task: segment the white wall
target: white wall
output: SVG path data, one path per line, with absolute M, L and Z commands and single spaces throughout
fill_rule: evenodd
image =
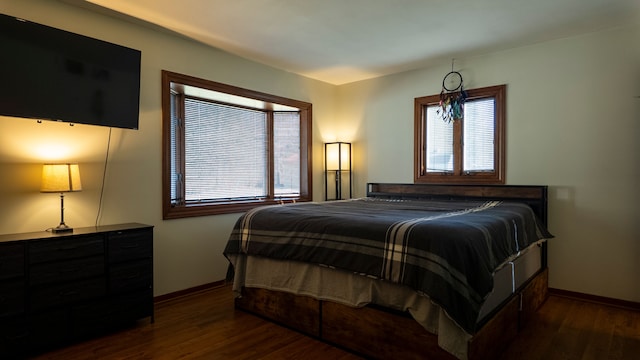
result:
M 238 214 L 163 221 L 161 203 L 162 140 L 161 125 L 161 70 L 165 69 L 211 80 L 313 103 L 314 141 L 313 171 L 314 175 L 314 198 L 323 199 L 322 156 L 323 122 L 334 117 L 334 86 L 261 65 L 185 39 L 55 1 L 35 0 L 24 1 L 0 0 L 0 12 L 137 49 L 142 50 L 140 131 L 113 129 L 100 224 L 139 222 L 155 225 L 154 267 L 156 296 L 224 279 L 228 263 L 221 253 Z M 56 226 L 59 221 L 59 195 L 39 193 L 41 164 L 46 161 L 77 161 L 80 165 L 84 191 L 65 195 L 65 222 L 72 227 L 93 226 L 97 216 L 102 175 L 109 133 L 109 128 L 84 125 L 71 126 L 67 124 L 0 117 L 0 234 L 37 231 Z
M 557 237 L 549 242 L 550 287 L 638 302 L 640 297 L 640 99 L 640 24 L 464 59 L 455 59 L 456 70 L 460 70 L 468 88 L 507 84 L 507 184 L 550 185 L 549 229 Z M 447 64 L 342 86 L 340 90 L 339 114 L 357 122 L 354 147 L 365 175 L 359 174 L 358 194 L 364 194 L 364 182 L 413 182 L 413 99 L 420 96 L 438 94 L 443 76 L 452 68 Z
M 550 286 L 557 288 L 640 302 L 640 222 L 638 216 L 640 165 L 640 99 L 640 26 L 632 26 L 464 59 L 456 59 L 456 68 L 461 71 L 468 88 L 507 84 L 507 184 L 545 184 L 550 186 L 550 229 L 557 237 L 549 245 Z M 165 221 L 161 218 L 161 139 L 160 70 L 165 69 L 313 103 L 313 161 L 314 199 L 323 199 L 322 142 L 338 140 L 354 142 L 354 175 L 356 196 L 363 196 L 366 182 L 413 182 L 413 98 L 439 93 L 442 78 L 450 69 L 451 63 L 337 87 L 257 64 L 184 39 L 54 1 L 38 0 L 21 1 L 0 0 L 0 12 L 142 50 L 141 122 L 139 131 L 113 129 L 101 223 L 140 222 L 155 225 L 155 293 L 159 295 L 223 279 L 228 265 L 221 253 L 237 214 Z M 58 195 L 38 193 L 41 163 L 55 160 L 80 162 L 84 191 L 67 195 L 65 219 L 73 227 L 94 225 L 109 130 L 101 127 L 62 124 L 0 117 L 0 233 L 36 231 L 57 225 L 59 220 Z

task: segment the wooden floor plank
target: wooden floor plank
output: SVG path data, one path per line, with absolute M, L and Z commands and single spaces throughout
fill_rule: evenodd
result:
M 517 359 L 524 360 L 536 360 L 540 359 L 539 354 L 552 351 L 552 342 L 560 327 L 561 323 L 571 304 L 571 302 L 563 298 L 549 298 L 537 312 L 535 317 L 529 321 L 526 327 L 522 329 L 518 336 L 502 355 L 501 360 Z M 550 303 L 554 303 L 554 306 L 549 306 Z M 535 338 L 535 341 L 530 340 Z
M 214 359 L 226 360 L 261 359 L 265 360 L 288 359 L 318 360 L 323 359 L 358 360 L 358 356 L 244 312 L 234 310 L 231 290 L 227 287 L 207 290 L 157 304 L 155 322 L 151 325 L 148 320 L 138 322 L 135 326 L 118 332 L 35 356 L 33 360 L 138 359 Z M 640 312 L 585 302 L 560 296 L 551 295 L 514 341 L 510 345 L 499 360 L 542 360 L 565 359 L 593 360 L 606 359 L 631 360 L 640 358 Z
M 551 359 L 582 359 L 585 350 L 587 346 L 590 335 L 593 330 L 595 320 L 593 316 L 581 316 L 584 314 L 592 314 L 596 313 L 595 304 L 583 302 L 573 302 L 569 308 L 553 340 L 551 345 L 554 350 Z
M 608 307 L 600 307 L 595 317 L 595 323 L 589 338 L 589 340 L 582 360 L 595 360 L 606 359 L 610 353 L 617 319 L 620 317 L 620 312 Z
M 637 330 L 640 328 L 640 314 L 629 312 L 625 314 L 619 314 L 618 319 L 615 323 L 616 325 L 613 332 L 612 351 L 617 357 L 614 358 L 618 359 L 626 359 L 634 356 L 640 359 L 640 331 Z

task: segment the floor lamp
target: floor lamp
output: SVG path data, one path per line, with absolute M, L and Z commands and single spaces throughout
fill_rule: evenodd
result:
M 344 190 L 348 190 L 348 198 L 351 198 L 352 194 L 351 163 L 351 144 L 346 142 L 334 142 L 332 143 L 325 143 L 325 200 L 341 200 L 345 199 Z M 330 181 L 335 183 L 335 191 L 331 197 L 330 190 L 334 190 L 329 187 Z

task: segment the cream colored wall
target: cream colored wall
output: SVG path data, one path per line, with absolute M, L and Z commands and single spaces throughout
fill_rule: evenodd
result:
M 139 222 L 155 225 L 155 294 L 160 295 L 224 279 L 228 263 L 222 253 L 227 238 L 238 215 L 212 216 L 178 220 L 163 221 L 161 206 L 161 70 L 165 69 L 233 85 L 313 103 L 314 167 L 314 198 L 323 199 L 322 144 L 323 123 L 333 118 L 335 90 L 333 86 L 248 61 L 185 39 L 55 1 L 35 0 L 24 1 L 0 0 L 0 12 L 141 50 L 142 55 L 140 127 L 138 131 L 113 129 L 100 224 Z M 59 195 L 38 193 L 41 164 L 46 161 L 77 161 L 80 165 L 84 191 L 65 195 L 65 221 L 72 227 L 93 226 L 98 210 L 100 187 L 109 133 L 109 128 L 83 125 L 71 126 L 67 124 L 1 117 L 0 125 L 0 233 L 40 231 L 59 223 Z
M 550 186 L 550 230 L 558 237 L 550 242 L 549 255 L 551 287 L 640 302 L 640 224 L 638 216 L 640 165 L 639 159 L 640 109 L 640 81 L 640 25 L 525 47 L 455 61 L 469 88 L 507 83 L 507 182 L 511 184 L 546 184 Z M 221 253 L 237 214 L 165 221 L 161 217 L 161 142 L 160 69 L 165 69 L 313 103 L 314 140 L 313 157 L 314 199 L 323 199 L 322 142 L 338 140 L 354 142 L 355 196 L 364 196 L 366 182 L 413 182 L 413 97 L 439 93 L 442 77 L 452 68 L 450 63 L 424 69 L 336 87 L 263 66 L 187 40 L 53 1 L 39 0 L 20 1 L 0 0 L 1 12 L 142 50 L 141 122 L 139 131 L 113 129 L 101 224 L 137 221 L 155 225 L 155 294 L 160 295 L 223 279 L 227 264 Z M 49 160 L 80 161 L 84 191 L 66 196 L 66 223 L 76 227 L 93 225 L 97 214 L 102 171 L 109 132 L 107 128 L 0 118 L 0 233 L 35 231 L 58 225 L 58 195 L 38 193 L 41 162 Z
M 549 228 L 556 237 L 549 244 L 550 287 L 632 301 L 640 302 L 640 131 L 640 23 L 631 26 L 454 61 L 468 88 L 507 84 L 507 184 L 549 184 Z M 339 112 L 341 118 L 354 120 L 358 130 L 354 137 L 354 147 L 359 157 L 355 166 L 365 173 L 359 174 L 358 195 L 364 195 L 364 182 L 413 182 L 413 101 L 415 97 L 439 93 L 443 76 L 452 68 L 450 62 L 443 65 L 341 86 Z

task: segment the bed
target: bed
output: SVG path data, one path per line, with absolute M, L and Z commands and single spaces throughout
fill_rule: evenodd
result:
M 547 211 L 547 188 L 543 186 L 391 184 L 369 183 L 366 198 L 319 203 L 302 203 L 261 207 L 247 212 L 240 217 L 229 238 L 224 254 L 230 262 L 228 279 L 233 281 L 237 308 L 254 313 L 317 338 L 371 358 L 487 359 L 496 358 L 547 297 L 546 240 L 553 237 L 546 229 Z

